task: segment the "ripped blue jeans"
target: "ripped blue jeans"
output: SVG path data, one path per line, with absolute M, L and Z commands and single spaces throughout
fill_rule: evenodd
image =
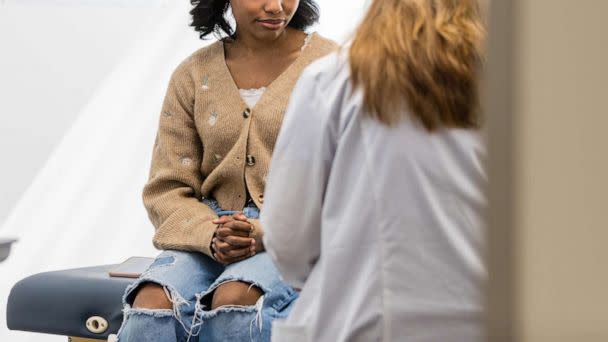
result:
M 137 281 L 126 289 L 123 299 L 124 313 L 123 323 L 118 333 L 118 342 L 147 341 L 145 342 L 202 341 L 270 341 L 272 320 L 286 318 L 298 294 L 280 279 L 278 272 L 266 253 L 261 253 L 240 262 L 225 266 L 200 253 L 168 250 L 161 253 Z M 223 306 L 213 310 L 203 304 L 210 301 L 208 296 L 220 285 L 232 281 L 241 281 L 257 286 L 264 294 L 254 306 Z M 173 305 L 173 309 L 144 309 L 132 307 L 135 291 L 141 284 L 149 282 L 162 285 Z M 222 210 L 214 200 L 204 199 L 203 202 L 210 206 L 219 216 L 235 214 L 234 212 Z M 252 202 L 244 208 L 243 213 L 250 218 L 259 218 L 259 210 Z

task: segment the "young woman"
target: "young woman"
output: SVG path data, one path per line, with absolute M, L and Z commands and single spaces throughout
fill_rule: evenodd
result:
M 265 230 L 257 219 L 264 200 L 265 179 L 274 144 L 291 91 L 304 67 L 335 49 L 334 43 L 315 34 L 307 34 L 304 30 L 318 20 L 318 8 L 313 0 L 192 0 L 193 27 L 204 37 L 214 32 L 226 37 L 196 52 L 179 65 L 172 76 L 162 110 L 149 179 L 143 191 L 143 200 L 156 231 L 153 244 L 163 251 L 134 284 L 127 289 L 124 298 L 124 322 L 118 334 L 119 341 L 184 341 L 198 339 L 206 341 L 268 341 L 270 337 L 270 322 L 288 313 L 298 293 L 282 282 L 265 251 L 261 240 Z M 236 22 L 235 30 L 224 17 L 230 8 Z
M 273 336 L 278 341 L 451 341 L 468 342 L 481 340 L 481 292 L 485 271 L 482 261 L 482 217 L 485 177 L 482 165 L 484 150 L 479 131 L 477 82 L 484 31 L 477 0 L 374 0 L 348 51 L 326 57 L 305 71 L 294 91 L 277 144 L 266 191 L 266 206 L 262 218 L 265 245 L 285 280 L 293 286 L 302 289 L 298 300 L 286 321 L 274 325 Z

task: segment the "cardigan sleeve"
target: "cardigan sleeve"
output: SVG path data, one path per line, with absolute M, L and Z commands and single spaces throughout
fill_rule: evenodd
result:
M 203 146 L 195 126 L 193 116 L 195 85 L 186 67 L 182 64 L 176 69 L 171 78 L 163 104 L 152 159 L 148 181 L 144 187 L 142 197 L 148 215 L 156 230 L 153 241 L 155 247 L 159 249 L 170 249 L 200 252 L 211 256 L 210 244 L 216 227 L 211 221 L 217 218 L 215 212 L 201 201 L 201 186 L 204 178 L 200 169 L 203 153 Z

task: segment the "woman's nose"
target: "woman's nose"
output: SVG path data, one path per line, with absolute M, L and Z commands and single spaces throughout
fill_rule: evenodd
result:
M 279 13 L 283 11 L 283 1 L 281 0 L 267 0 L 264 9 L 266 12 L 274 14 Z

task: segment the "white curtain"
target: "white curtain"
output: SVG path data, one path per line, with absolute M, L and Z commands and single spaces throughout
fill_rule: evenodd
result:
M 9 259 L 0 265 L 0 317 L 6 316 L 6 301 L 11 287 L 19 280 L 29 275 L 45 271 L 105 264 L 118 263 L 131 256 L 153 256 L 157 254 L 151 243 L 153 230 L 141 202 L 141 191 L 147 179 L 150 160 L 161 104 L 170 74 L 177 64 L 192 52 L 210 42 L 198 40 L 196 34 L 187 29 L 189 1 L 165 1 L 167 9 L 162 16 L 149 18 L 150 25 L 123 60 L 101 85 L 57 147 L 0 229 L 1 236 L 18 238 Z M 364 7 L 364 0 L 335 1 L 320 0 L 322 19 L 317 29 L 323 35 L 341 42 L 348 38 Z M 8 331 L 5 320 L 0 319 L 0 341 L 65 341 L 63 337 Z M 5 0 L 5 3 L 15 3 L 19 0 Z M 20 0 L 33 4 L 36 0 Z M 67 0 L 54 1 L 65 4 Z M 101 3 L 92 0 L 85 3 Z

